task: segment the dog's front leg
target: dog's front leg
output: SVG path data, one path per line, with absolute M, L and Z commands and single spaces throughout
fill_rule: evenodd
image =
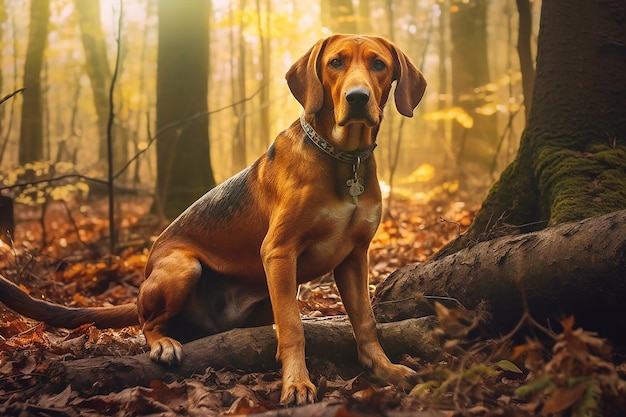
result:
M 277 333 L 278 345 L 276 357 L 282 364 L 282 376 L 283 386 L 280 400 L 281 404 L 302 404 L 314 402 L 316 397 L 316 388 L 310 380 L 305 361 L 305 346 L 304 331 L 296 298 L 296 255 L 294 250 L 276 246 L 272 241 L 266 238 L 261 250 Z
M 368 270 L 367 247 L 354 249 L 352 253 L 335 270 L 335 280 L 353 328 L 357 344 L 359 360 L 365 367 L 371 371 L 373 377 L 381 382 L 394 384 L 406 388 L 410 388 L 410 378 L 415 375 L 414 371 L 407 367 L 392 363 L 382 349 L 377 334 L 375 318 L 371 306 L 368 289 Z

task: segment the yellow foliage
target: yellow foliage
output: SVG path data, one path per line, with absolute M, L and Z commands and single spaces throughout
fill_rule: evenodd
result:
M 423 115 L 423 119 L 429 121 L 455 120 L 465 128 L 468 129 L 472 129 L 474 120 L 462 107 L 456 106 L 440 110 L 428 112 Z
M 414 171 L 400 182 L 404 184 L 409 184 L 419 182 L 423 183 L 431 181 L 434 177 L 435 171 L 435 167 L 429 164 L 422 164 Z

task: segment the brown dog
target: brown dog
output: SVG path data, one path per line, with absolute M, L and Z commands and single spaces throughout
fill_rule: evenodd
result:
M 373 152 L 383 112 L 393 81 L 397 81 L 395 92 L 396 109 L 403 115 L 411 117 L 427 86 L 423 76 L 397 47 L 382 38 L 364 36 L 334 35 L 317 42 L 285 75 L 291 91 L 304 108 L 304 115 L 278 136 L 272 146 L 254 164 L 207 193 L 186 210 L 159 236 L 152 249 L 146 268 L 146 280 L 140 288 L 137 304 L 106 308 L 73 309 L 35 301 L 5 280 L 0 282 L 0 299 L 19 313 L 61 327 L 72 327 L 92 322 L 101 327 L 122 327 L 140 322 L 154 361 L 175 366 L 183 360 L 182 341 L 234 328 L 272 322 L 272 311 L 278 339 L 277 358 L 282 362 L 283 380 L 281 403 L 305 403 L 315 401 L 316 387 L 311 383 L 306 365 L 303 328 L 295 295 L 298 284 L 332 272 L 353 327 L 360 361 L 379 380 L 403 386 L 414 372 L 408 368 L 391 363 L 380 346 L 368 294 L 368 247 L 381 219 L 381 198 Z

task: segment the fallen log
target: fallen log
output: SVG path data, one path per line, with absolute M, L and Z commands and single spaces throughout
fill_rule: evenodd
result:
M 513 328 L 523 314 L 525 297 L 530 314 L 541 323 L 557 323 L 558 319 L 573 314 L 578 325 L 620 344 L 626 342 L 626 278 L 626 209 L 576 222 L 557 225 L 538 232 L 509 236 L 479 243 L 471 247 L 427 263 L 407 265 L 391 274 L 379 287 L 373 301 L 373 307 L 379 321 L 398 320 L 433 313 L 429 303 L 419 302 L 421 294 L 453 298 L 469 309 L 476 309 L 482 304 L 490 314 L 494 333 L 505 333 Z
M 74 390 L 92 395 L 111 392 L 134 386 L 148 386 L 153 379 L 166 380 L 178 377 L 189 377 L 194 374 L 203 374 L 208 367 L 216 369 L 230 367 L 250 372 L 260 372 L 279 368 L 275 358 L 277 341 L 272 325 L 254 328 L 236 329 L 197 340 L 184 345 L 184 359 L 181 366 L 170 367 L 152 362 L 147 353 L 124 357 L 100 357 L 68 361 L 52 361 L 45 372 L 54 386 L 41 386 L 45 390 L 59 391 L 70 385 Z M 322 358 L 331 361 L 339 366 L 356 363 L 356 346 L 349 320 L 344 316 L 304 320 L 307 356 L 311 359 Z M 378 328 L 381 341 L 388 355 L 397 360 L 403 353 L 433 360 L 439 353 L 439 343 L 430 333 L 438 323 L 433 316 L 381 324 Z

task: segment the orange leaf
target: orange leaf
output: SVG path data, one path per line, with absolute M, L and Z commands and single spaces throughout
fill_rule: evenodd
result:
M 545 414 L 557 413 L 566 409 L 576 402 L 585 391 L 587 387 L 587 382 L 581 382 L 571 387 L 559 387 L 553 391 L 544 404 L 542 408 L 542 413 Z

